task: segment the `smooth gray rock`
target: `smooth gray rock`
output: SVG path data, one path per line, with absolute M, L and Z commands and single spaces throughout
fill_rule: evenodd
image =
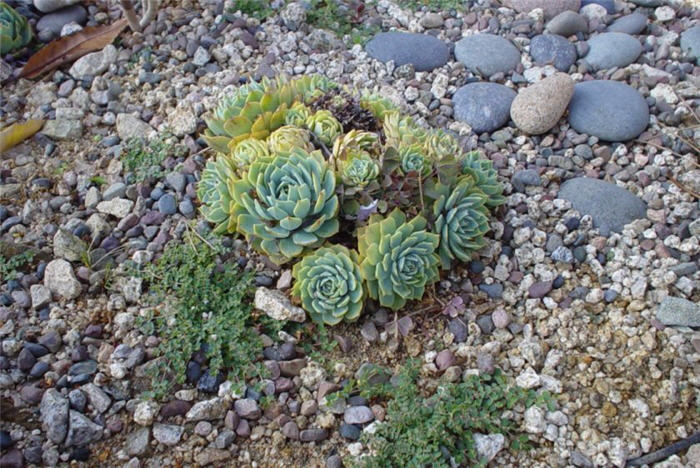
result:
M 638 58 L 642 51 L 642 47 L 639 41 L 631 35 L 618 32 L 609 32 L 595 35 L 588 40 L 589 52 L 585 57 L 585 61 L 596 70 L 607 69 L 615 67 L 624 67 L 632 63 Z
M 55 389 L 51 388 L 46 391 L 43 396 L 39 407 L 42 421 L 47 437 L 53 442 L 57 444 L 62 443 L 65 438 L 68 431 L 69 407 L 69 401 Z
M 565 72 L 574 64 L 577 58 L 577 54 L 575 46 L 564 37 L 559 35 L 551 34 L 543 34 L 534 37 L 530 43 L 530 54 L 538 65 L 553 64 L 559 70 Z
M 58 36 L 65 25 L 74 22 L 84 26 L 87 20 L 87 10 L 81 5 L 73 5 L 45 15 L 40 18 L 36 25 L 37 32 L 50 31 L 54 36 Z
M 681 298 L 671 296 L 668 296 L 659 304 L 655 318 L 665 325 L 672 326 L 700 327 L 700 305 L 691 301 Z
M 592 135 L 606 141 L 625 141 L 635 138 L 645 130 L 649 121 L 649 111 L 647 103 L 638 91 L 626 84 L 614 81 L 593 80 L 576 84 L 573 96 L 569 106 L 569 123 L 577 132 Z
M 413 65 L 416 71 L 428 71 L 446 64 L 450 56 L 449 48 L 444 42 L 431 35 L 401 32 L 383 32 L 377 34 L 366 44 L 365 49 L 370 56 L 384 63 L 393 60 L 397 67 L 409 63 Z
M 696 63 L 700 64 L 700 24 L 684 31 L 681 35 L 680 45 L 683 52 L 689 56 L 695 58 Z
M 665 0 L 629 0 L 632 1 L 630 2 L 639 6 L 650 7 L 654 7 L 663 5 L 664 1 Z
M 516 96 L 516 92 L 506 86 L 495 83 L 480 83 L 471 83 L 459 88 L 453 97 L 455 119 L 468 123 L 476 133 L 491 132 L 503 126 L 508 122 L 510 109 L 512 102 Z
M 507 73 L 514 69 L 520 62 L 520 53 L 516 47 L 508 40 L 500 36 L 490 34 L 482 33 L 466 37 L 457 42 L 455 46 L 455 57 L 467 67 L 471 72 L 481 74 L 486 77 L 500 72 Z
M 74 4 L 79 2 L 81 0 L 33 0 L 33 3 L 36 9 L 43 13 L 49 13 Z M 29 3 L 27 0 L 22 3 Z
M 608 32 L 618 32 L 633 35 L 641 33 L 647 27 L 647 17 L 639 12 L 635 12 L 617 19 L 608 28 Z
M 625 225 L 635 220 L 646 217 L 646 204 L 638 197 L 626 190 L 611 183 L 596 179 L 584 177 L 567 180 L 561 187 L 557 197 L 569 201 L 575 209 L 583 215 L 591 215 L 594 227 L 598 229 L 602 235 L 607 236 L 611 232 L 621 232 Z
M 614 14 L 616 10 L 614 0 L 581 0 L 581 8 L 589 4 L 597 4 L 603 6 L 606 10 L 608 14 Z
M 545 29 L 550 33 L 567 37 L 581 32 L 586 33 L 588 32 L 588 23 L 586 17 L 578 13 L 568 10 L 557 15 L 548 22 Z

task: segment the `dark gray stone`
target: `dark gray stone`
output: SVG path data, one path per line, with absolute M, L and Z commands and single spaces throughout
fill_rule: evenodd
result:
M 346 439 L 355 441 L 359 439 L 361 434 L 361 430 L 356 425 L 350 424 L 342 423 L 339 428 L 340 435 Z
M 68 431 L 69 403 L 67 399 L 60 394 L 57 390 L 52 388 L 47 390 L 43 395 L 40 406 L 41 419 L 48 438 L 53 442 L 57 444 L 61 443 L 65 438 Z
M 55 36 L 59 35 L 64 25 L 73 22 L 75 22 L 81 25 L 85 25 L 87 20 L 87 11 L 82 5 L 72 5 L 42 16 L 36 24 L 36 31 L 41 32 L 50 33 Z
M 577 132 L 589 134 L 607 141 L 625 141 L 635 138 L 644 131 L 648 124 L 649 118 L 649 111 L 647 103 L 638 91 L 623 83 L 612 81 L 595 80 L 576 84 L 573 96 L 569 106 L 569 123 Z
M 587 42 L 589 50 L 584 60 L 594 69 L 598 70 L 616 67 L 624 67 L 634 62 L 642 51 L 642 46 L 640 42 L 631 35 L 619 32 L 608 32 L 592 36 Z
M 624 33 L 632 35 L 641 33 L 647 27 L 647 17 L 639 12 L 635 12 L 619 18 L 608 27 L 608 32 L 615 32 Z
M 583 215 L 590 215 L 593 220 L 594 227 L 598 228 L 602 235 L 607 236 L 611 231 L 620 233 L 625 225 L 635 220 L 646 217 L 646 204 L 639 198 L 628 191 L 611 183 L 596 179 L 583 177 L 567 180 L 561 187 L 557 197 L 570 201 L 573 207 Z
M 520 62 L 520 53 L 516 47 L 508 40 L 500 36 L 489 34 L 477 34 L 463 38 L 455 44 L 455 57 L 467 67 L 471 72 L 482 74 L 485 78 L 500 72 L 507 73 L 513 70 Z
M 502 297 L 503 289 L 503 285 L 499 283 L 493 283 L 491 284 L 480 284 L 479 289 L 487 294 L 489 298 L 494 299 L 499 299 Z
M 526 169 L 522 170 L 519 170 L 514 173 L 511 179 L 511 183 L 516 190 L 520 192 L 524 192 L 526 186 L 540 186 L 542 182 L 540 177 L 536 170 L 532 169 Z
M 82 414 L 76 411 L 70 410 L 69 429 L 65 444 L 67 446 L 72 446 L 81 447 L 101 439 L 102 435 L 102 426 L 95 423 Z
M 510 109 L 512 102 L 516 96 L 516 92 L 506 86 L 495 83 L 482 83 L 468 84 L 460 88 L 453 96 L 454 113 L 456 119 L 468 123 L 475 133 L 491 132 L 503 126 L 508 122 L 510 115 Z
M 372 411 L 369 407 L 365 406 L 351 406 L 345 410 L 344 415 L 344 419 L 345 423 L 350 424 L 363 424 L 368 423 L 374 420 L 374 415 Z
M 302 430 L 300 433 L 300 440 L 303 442 L 320 441 L 325 440 L 328 436 L 328 432 L 326 429 L 316 428 L 312 428 L 310 429 Z
M 567 10 L 559 14 L 547 23 L 546 30 L 551 33 L 567 37 L 581 32 L 585 33 L 588 32 L 588 24 L 586 19 L 584 16 L 572 11 Z
M 530 47 L 530 54 L 538 65 L 553 64 L 559 70 L 565 72 L 574 64 L 577 58 L 577 54 L 575 46 L 564 37 L 559 35 L 551 34 L 543 34 L 535 37 L 531 40 Z
M 425 34 L 398 32 L 383 32 L 376 35 L 366 44 L 365 49 L 370 56 L 385 63 L 393 60 L 397 67 L 409 63 L 413 65 L 416 71 L 428 71 L 446 64 L 450 57 L 450 53 L 447 44 L 433 36 Z
M 175 197 L 171 194 L 166 194 L 159 198 L 157 203 L 159 212 L 165 215 L 171 215 L 177 212 L 177 205 Z
M 696 63 L 700 64 L 700 24 L 684 31 L 681 35 L 680 43 L 681 49 L 685 54 L 695 59 Z

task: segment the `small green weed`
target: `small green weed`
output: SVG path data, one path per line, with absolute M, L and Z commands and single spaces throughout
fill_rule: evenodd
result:
M 533 391 L 508 385 L 506 377 L 498 370 L 492 375 L 470 376 L 465 382 L 441 384 L 433 395 L 424 397 L 416 383 L 420 371 L 417 363 L 409 363 L 394 382 L 372 387 L 365 383 L 352 383 L 365 397 L 382 396 L 390 398 L 385 422 L 378 425 L 375 433 L 371 435 L 363 434 L 363 440 L 371 450 L 371 455 L 352 461 L 356 467 L 370 468 L 419 467 L 448 468 L 452 466 L 485 466 L 484 460 L 479 460 L 474 444 L 473 433 L 500 433 L 511 436 L 510 448 L 514 450 L 529 449 L 527 434 L 518 434 L 515 422 L 502 415 L 516 406 L 552 405 L 551 396 L 547 393 L 538 394 Z
M 135 182 L 142 182 L 148 178 L 159 179 L 164 175 L 160 164 L 166 159 L 168 155 L 177 155 L 182 151 L 182 147 L 176 147 L 166 142 L 167 135 L 158 139 L 154 139 L 147 144 L 138 139 L 132 139 L 126 142 L 121 157 L 125 172 L 130 172 L 134 174 Z
M 29 250 L 10 257 L 0 256 L 0 277 L 3 281 L 7 281 L 15 279 L 20 275 L 19 270 L 31 263 L 35 255 L 35 252 Z
M 99 176 L 94 176 L 89 179 L 90 182 L 95 185 L 99 187 L 106 184 L 107 180 L 103 177 L 98 175 Z
M 434 12 L 439 11 L 447 11 L 451 10 L 462 11 L 466 8 L 463 0 L 398 0 L 397 4 L 403 8 L 407 8 L 415 11 L 425 7 L 427 9 Z
M 307 22 L 311 26 L 331 31 L 341 38 L 349 34 L 353 43 L 363 43 L 374 33 L 380 28 L 374 27 L 368 27 L 363 25 L 360 19 L 361 12 L 352 10 L 345 5 L 340 4 L 337 0 L 309 0 L 310 7 L 307 13 Z
M 193 353 L 203 350 L 209 360 L 209 371 L 213 376 L 228 371 L 228 378 L 235 382 L 245 381 L 246 377 L 261 373 L 254 365 L 255 357 L 261 350 L 261 341 L 252 327 L 250 298 L 252 282 L 252 275 L 240 271 L 235 261 L 222 261 L 227 251 L 216 241 L 205 241 L 187 232 L 187 242 L 175 245 L 169 244 L 162 256 L 155 264 L 148 265 L 140 274 L 148 284 L 157 313 L 141 325 L 146 333 L 157 333 L 162 339 L 158 352 L 163 358 L 160 367 L 155 369 L 152 396 L 159 397 L 169 390 L 173 383 L 183 384 L 187 365 Z
M 258 20 L 263 21 L 273 14 L 274 10 L 269 5 L 269 0 L 235 0 L 233 8 L 230 9 L 231 14 L 239 11 L 251 17 L 257 18 Z

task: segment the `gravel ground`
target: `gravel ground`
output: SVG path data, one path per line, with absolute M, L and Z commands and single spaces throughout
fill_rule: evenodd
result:
M 356 434 L 385 415 L 381 404 L 355 400 L 328 407 L 322 400 L 367 361 L 396 369 L 410 356 L 423 359 L 423 384 L 430 389 L 441 375 L 453 379 L 499 367 L 521 387 L 549 390 L 555 397 L 556 411 L 531 410 L 516 415 L 536 447 L 525 454 L 499 450 L 489 466 L 568 467 L 623 467 L 628 460 L 690 436 L 700 428 L 700 275 L 698 271 L 700 167 L 698 163 L 700 80 L 698 36 L 700 11 L 690 3 L 641 0 L 585 2 L 578 15 L 548 10 L 572 2 L 552 1 L 544 12 L 532 1 L 465 1 L 466 11 L 414 12 L 385 0 L 369 5 L 364 20 L 378 28 L 429 35 L 430 46 L 380 35 L 366 49 L 306 24 L 303 6 L 273 4 L 274 14 L 264 22 L 231 11 L 232 1 L 165 2 L 142 36 L 124 32 L 118 44 L 39 80 L 4 84 L 0 110 L 4 124 L 36 117 L 50 119 L 40 134 L 3 154 L 0 163 L 0 233 L 4 257 L 19 243 L 39 252 L 30 271 L 0 281 L 0 381 L 2 466 L 251 466 L 340 466 L 340 457 L 364 452 Z M 168 242 L 178 242 L 190 221 L 206 229 L 197 212 L 195 185 L 208 154 L 198 135 L 205 128 L 203 115 L 245 77 L 320 73 L 347 85 L 379 91 L 422 124 L 449 129 L 459 135 L 465 149 L 479 149 L 493 161 L 508 200 L 492 222 L 487 245 L 471 263 L 455 266 L 438 285 L 439 295 L 462 296 L 468 310 L 456 319 L 422 311 L 418 303 L 399 313 L 411 317 L 414 327 L 399 343 L 386 325 L 394 317 L 382 310 L 366 312 L 359 322 L 332 329 L 340 344 L 319 364 L 296 343 L 268 344 L 262 359 L 272 375 L 265 388 L 275 402 L 262 409 L 256 390 L 237 395 L 227 383 L 209 385 L 196 376 L 163 401 L 140 400 L 159 338 L 143 334 L 136 319 L 147 312 L 141 282 L 119 266 L 129 258 L 140 264 L 152 261 Z M 139 182 L 121 160 L 128 138 L 166 135 L 182 149 L 170 152 L 151 181 Z M 257 286 L 286 289 L 286 272 L 249 253 L 240 240 L 231 244 L 256 272 Z M 654 466 L 700 467 L 700 444 Z M 119 17 L 119 10 L 91 4 L 85 8 L 87 25 L 107 23 Z M 469 86 L 481 80 L 514 91 L 474 93 Z M 563 44 L 532 38 L 554 30 L 571 32 Z M 476 48 L 460 41 L 480 33 L 499 36 Z M 531 87 L 559 71 L 559 85 Z M 349 414 L 368 416 L 362 423 L 342 426 Z M 0 69 L 10 70 L 23 64 L 7 56 Z M 608 89 L 597 80 L 624 83 L 628 87 Z M 91 262 L 80 257 L 85 244 L 91 245 Z M 106 255 L 118 266 L 111 272 L 103 267 Z

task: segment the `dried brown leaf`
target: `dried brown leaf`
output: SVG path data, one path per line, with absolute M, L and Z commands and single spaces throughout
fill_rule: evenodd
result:
M 1 153 L 25 140 L 33 135 L 43 127 L 45 121 L 40 119 L 32 119 L 22 123 L 15 123 L 0 131 L 0 153 Z
M 20 72 L 19 77 L 35 78 L 46 72 L 73 61 L 88 53 L 99 50 L 112 43 L 128 24 L 126 19 L 121 19 L 110 25 L 87 27 L 71 35 L 52 41 L 32 56 Z

